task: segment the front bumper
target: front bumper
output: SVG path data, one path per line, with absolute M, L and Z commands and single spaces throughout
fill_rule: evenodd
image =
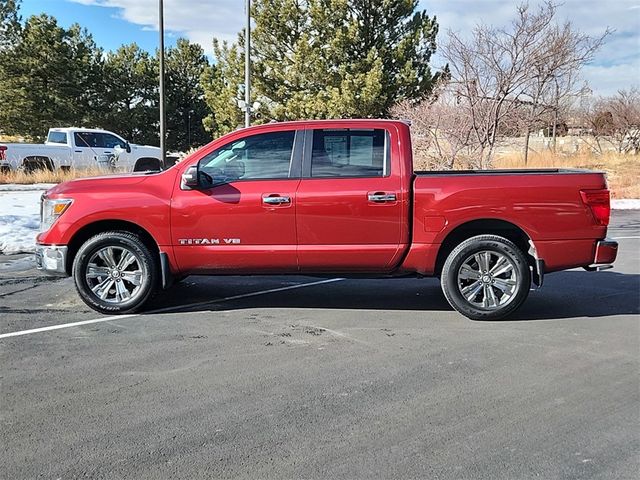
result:
M 613 263 L 617 257 L 618 243 L 614 240 L 606 238 L 607 239 L 601 240 L 596 242 L 595 254 L 593 264 L 584 268 L 589 271 L 605 270 L 613 267 Z
M 35 257 L 37 269 L 42 271 L 50 275 L 67 276 L 66 266 L 68 249 L 66 246 L 46 245 L 36 245 Z

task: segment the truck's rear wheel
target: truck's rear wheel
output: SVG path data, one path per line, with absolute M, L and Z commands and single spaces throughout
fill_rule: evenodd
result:
M 31 174 L 40 171 L 44 170 L 49 171 L 53 171 L 54 169 L 52 161 L 48 157 L 40 156 L 33 156 L 24 158 L 22 163 L 25 173 Z
M 136 234 L 120 231 L 103 232 L 91 238 L 80 247 L 73 264 L 73 275 L 78 293 L 87 305 L 98 312 L 111 314 L 130 313 L 139 310 L 153 294 L 158 284 L 159 272 L 158 262 L 144 242 Z
M 527 260 L 523 252 L 512 242 L 505 238 L 494 235 L 479 235 L 466 240 L 454 248 L 446 260 L 442 270 L 441 283 L 445 297 L 452 307 L 470 319 L 479 320 L 495 320 L 507 317 L 523 304 L 529 293 L 531 276 Z

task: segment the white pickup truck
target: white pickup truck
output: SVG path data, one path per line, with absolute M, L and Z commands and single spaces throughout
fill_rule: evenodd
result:
M 161 170 L 161 151 L 159 147 L 133 145 L 114 133 L 98 129 L 74 128 L 50 128 L 45 144 L 8 143 L 4 144 L 0 143 L 0 171 L 23 169 L 29 171 L 40 169 L 54 170 L 75 168 L 82 169 L 96 167 L 110 170 L 133 171 Z

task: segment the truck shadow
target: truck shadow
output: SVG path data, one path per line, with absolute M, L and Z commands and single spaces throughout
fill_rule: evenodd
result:
M 591 272 L 573 270 L 549 275 L 545 279 L 545 284 L 540 291 L 532 293 L 524 304 L 509 320 L 514 321 L 539 320 L 546 320 L 581 317 L 605 317 L 619 315 L 635 315 L 640 314 L 640 274 L 624 274 L 613 271 Z
M 300 288 L 288 289 L 293 285 L 318 281 L 318 278 L 300 277 L 257 276 L 253 277 L 190 277 L 166 291 L 150 305 L 148 310 L 150 314 L 158 310 L 176 312 L 218 311 L 257 308 L 328 309 L 434 312 L 452 311 L 441 291 L 438 279 L 350 279 Z M 575 270 L 547 275 L 542 291 L 532 291 L 527 301 L 508 321 L 548 320 L 581 317 L 604 317 L 616 315 L 630 315 L 640 313 L 640 275 L 607 271 L 595 273 Z M 257 292 L 275 289 L 283 290 L 252 296 L 245 296 Z

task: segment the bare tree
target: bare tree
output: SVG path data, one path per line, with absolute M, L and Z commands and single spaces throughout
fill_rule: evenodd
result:
M 600 154 L 612 149 L 619 153 L 627 153 L 640 154 L 640 89 L 635 85 L 628 90 L 620 90 L 615 95 L 607 97 L 601 97 L 582 102 L 576 112 L 576 116 L 587 129 L 587 135 L 582 137 L 582 141 L 590 147 L 596 153 Z
M 561 124 L 561 121 L 565 121 L 575 109 L 576 103 L 579 99 L 586 97 L 591 91 L 586 82 L 579 85 L 579 72 L 575 71 L 561 77 L 555 77 L 548 102 L 552 109 L 547 119 L 547 125 L 550 125 L 551 142 L 550 148 L 555 154 L 557 145 L 558 128 Z
M 529 148 L 529 139 L 532 128 L 554 110 L 556 121 L 561 100 L 569 96 L 575 95 L 580 91 L 576 87 L 579 72 L 582 66 L 591 61 L 595 53 L 600 47 L 609 33 L 608 29 L 599 37 L 593 37 L 586 35 L 575 29 L 568 20 L 561 25 L 553 23 L 556 13 L 557 6 L 549 1 L 541 6 L 536 15 L 540 18 L 548 22 L 543 31 L 543 40 L 531 47 L 529 63 L 529 83 L 522 96 L 521 100 L 527 103 L 530 107 L 527 111 L 529 115 L 525 133 L 524 162 L 527 163 Z
M 595 154 L 601 154 L 604 152 L 613 132 L 613 120 L 611 114 L 607 112 L 605 106 L 606 100 L 602 98 L 584 98 L 576 109 L 575 116 L 579 123 L 583 126 L 584 130 L 580 135 L 582 143 L 586 144 Z
M 574 89 L 576 74 L 580 67 L 590 60 L 609 32 L 597 38 L 587 36 L 575 30 L 568 21 L 559 27 L 555 22 L 557 5 L 549 0 L 533 10 L 525 3 L 518 7 L 516 17 L 508 27 L 498 28 L 486 25 L 477 25 L 468 39 L 450 30 L 442 49 L 442 55 L 448 61 L 460 106 L 470 116 L 472 133 L 471 140 L 476 143 L 480 167 L 490 166 L 500 132 L 507 120 L 523 113 L 528 152 L 528 138 L 532 127 L 559 104 L 561 97 Z
M 446 80 L 441 80 L 434 88 L 432 95 L 429 99 L 418 104 L 406 100 L 393 108 L 392 113 L 395 117 L 411 121 L 414 156 L 416 160 L 416 167 L 432 170 L 452 169 L 457 166 L 468 165 L 474 166 L 474 153 L 478 144 L 470 140 L 473 134 L 471 118 L 464 109 L 459 108 L 459 99 L 456 95 L 452 84 Z
M 621 90 L 615 95 L 605 100 L 604 105 L 605 111 L 610 115 L 613 125 L 612 140 L 615 144 L 616 150 L 620 153 L 628 153 L 632 152 L 637 155 L 640 151 L 640 91 L 637 86 L 627 90 Z

